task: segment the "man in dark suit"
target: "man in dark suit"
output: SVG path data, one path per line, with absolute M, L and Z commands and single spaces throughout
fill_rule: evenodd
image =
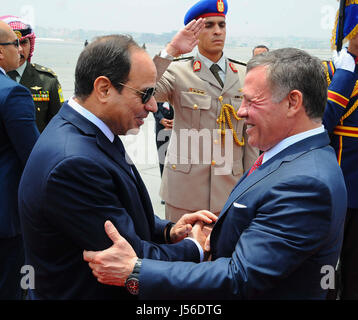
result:
M 35 121 L 34 106 L 30 94 L 27 89 L 7 77 L 5 73 L 18 67 L 21 51 L 17 37 L 8 25 L 0 20 L 0 262 L 0 299 L 22 299 L 22 292 L 20 284 L 21 276 L 21 268 L 24 264 L 24 255 L 17 204 L 18 186 L 23 169 L 31 151 L 39 135 Z
M 153 214 L 153 209 L 145 186 L 135 167 L 129 160 L 119 136 L 137 132 L 150 112 L 156 112 L 156 102 L 153 96 L 156 77 L 156 68 L 149 55 L 128 36 L 111 35 L 98 38 L 84 48 L 78 60 L 75 73 L 75 96 L 65 103 L 58 114 L 54 117 L 40 137 L 29 159 L 20 182 L 19 207 L 25 243 L 26 263 L 34 267 L 35 275 L 35 289 L 29 292 L 30 299 L 127 299 L 133 297 L 123 288 L 103 286 L 93 277 L 82 257 L 83 250 L 100 250 L 108 247 L 110 243 L 103 229 L 104 222 L 110 219 L 134 247 L 138 256 L 155 259 L 200 261 L 200 247 L 192 238 L 178 242 L 191 231 L 193 223 L 198 219 L 210 221 L 216 217 L 209 213 L 196 213 L 185 217 L 174 226 L 168 221 L 160 219 Z M 131 283 L 127 289 L 135 291 L 135 286 Z
M 245 173 L 230 195 L 205 245 L 206 249 L 211 248 L 212 261 L 207 263 L 169 262 L 137 259 L 131 248 L 110 223 L 106 223 L 106 229 L 114 244 L 107 252 L 85 252 L 84 257 L 101 283 L 121 285 L 139 260 L 141 267 L 136 269 L 140 285 L 140 298 L 147 299 L 325 299 L 329 288 L 334 285 L 334 271 L 342 244 L 345 214 L 347 203 L 347 194 L 342 173 L 337 163 L 334 151 L 329 145 L 329 137 L 321 122 L 327 99 L 327 85 L 323 68 L 319 60 L 298 49 L 286 48 L 255 56 L 249 61 L 243 91 L 243 102 L 238 112 L 238 116 L 245 119 L 247 125 L 248 143 L 264 151 L 250 171 Z M 128 272 L 116 275 L 112 272 L 117 268 Z
M 35 39 L 36 37 L 31 25 L 19 17 L 9 15 L 7 16 L 0 17 L 0 20 L 4 20 L 14 31 L 18 35 L 22 49 L 19 67 L 15 70 L 9 72 L 8 74 L 11 78 L 29 89 L 32 95 L 36 110 L 36 121 L 39 131 L 42 132 L 51 119 L 59 110 L 64 102 L 63 98 L 62 89 L 57 77 L 53 70 L 35 63 L 31 63 L 31 59 L 33 55 L 35 47 Z

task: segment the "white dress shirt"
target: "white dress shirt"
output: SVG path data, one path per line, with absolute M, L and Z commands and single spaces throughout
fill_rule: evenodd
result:
M 270 159 L 283 150 L 295 143 L 312 136 L 317 135 L 324 132 L 325 130 L 323 125 L 320 127 L 300 133 L 289 137 L 281 141 L 269 150 L 264 153 L 262 164 L 269 160 Z

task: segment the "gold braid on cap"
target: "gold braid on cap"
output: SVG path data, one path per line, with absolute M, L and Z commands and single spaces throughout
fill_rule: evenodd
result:
M 236 114 L 235 108 L 232 105 L 223 103 L 223 97 L 219 97 L 219 101 L 221 102 L 222 106 L 220 113 L 220 116 L 218 120 L 219 124 L 219 131 L 223 139 L 225 139 L 226 127 L 226 121 L 228 125 L 228 126 L 232 132 L 234 139 L 235 143 L 239 146 L 243 147 L 245 144 L 244 137 L 242 137 L 242 141 L 241 142 L 238 138 L 237 132 L 233 129 L 230 112 L 237 121 L 242 120 Z

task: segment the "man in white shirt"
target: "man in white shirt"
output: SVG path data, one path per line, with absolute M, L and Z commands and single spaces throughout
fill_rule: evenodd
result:
M 342 245 L 347 196 L 343 175 L 339 167 L 327 133 L 322 126 L 322 118 L 327 99 L 327 85 L 323 68 L 320 61 L 301 50 L 286 48 L 255 56 L 248 63 L 243 93 L 243 103 L 237 114 L 246 120 L 248 143 L 264 152 L 232 191 L 206 243 L 205 250 L 211 249 L 211 261 L 204 263 L 174 263 L 144 259 L 138 272 L 140 279 L 140 298 L 151 299 L 326 299 L 328 290 L 334 288 L 334 272 Z M 107 252 L 85 252 L 85 258 L 100 282 L 120 285 L 127 274 L 116 275 L 114 270 L 131 270 L 136 260 L 133 250 L 108 222 L 106 230 L 114 244 Z

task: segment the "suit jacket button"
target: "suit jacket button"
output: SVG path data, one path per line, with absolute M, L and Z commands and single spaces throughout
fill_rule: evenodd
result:
M 196 104 L 195 103 L 193 107 L 195 111 L 196 110 L 198 109 L 198 105 Z
M 172 165 L 172 169 L 176 170 L 174 169 L 176 169 L 176 165 Z
M 211 165 L 214 166 L 216 165 L 216 161 L 214 160 L 212 160 Z

